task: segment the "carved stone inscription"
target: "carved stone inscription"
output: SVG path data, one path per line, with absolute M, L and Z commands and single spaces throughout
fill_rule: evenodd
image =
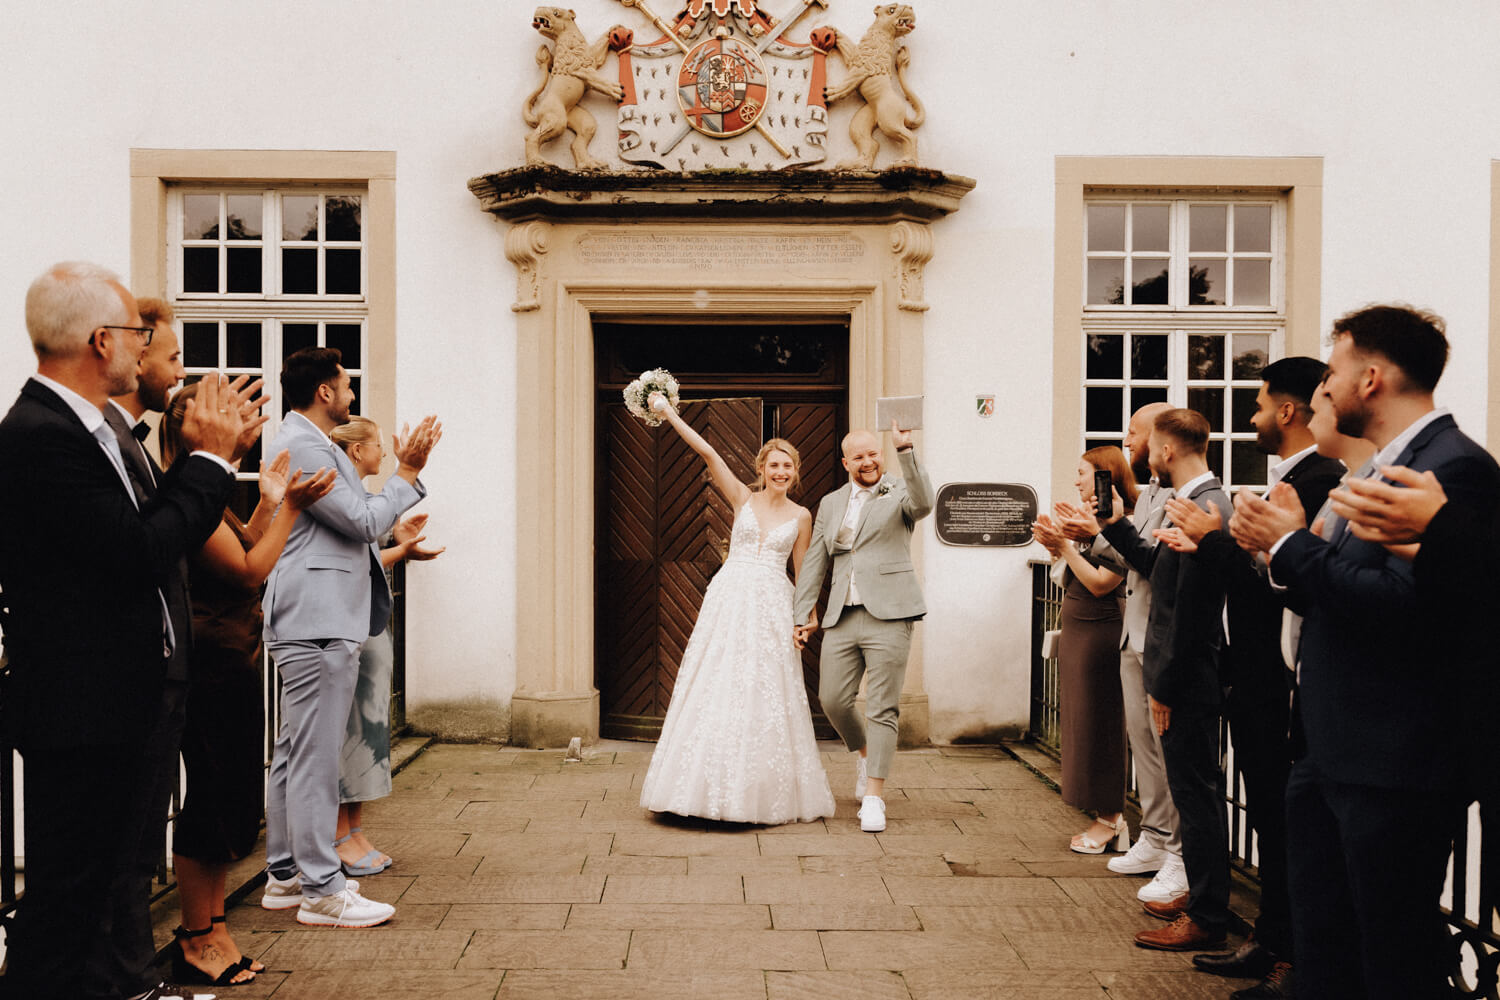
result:
M 688 233 L 611 231 L 588 231 L 579 238 L 578 251 L 583 264 L 593 268 L 678 269 L 728 276 L 753 268 L 795 268 L 799 270 L 820 267 L 835 269 L 864 260 L 866 245 L 850 231 L 811 234 L 694 232 Z
M 961 546 L 1021 546 L 1031 543 L 1030 525 L 1038 515 L 1036 492 L 1025 484 L 979 483 L 960 483 L 941 486 L 937 498 L 935 522 L 938 538 L 946 544 Z

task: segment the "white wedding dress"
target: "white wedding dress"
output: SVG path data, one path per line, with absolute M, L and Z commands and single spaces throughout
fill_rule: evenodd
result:
M 795 519 L 779 525 L 763 537 L 749 501 L 736 513 L 728 558 L 711 581 L 678 672 L 662 731 L 642 787 L 641 805 L 649 810 L 725 821 L 766 824 L 806 821 L 834 814 L 834 802 L 815 740 L 800 660 L 792 640 L 792 585 L 785 570 L 798 533 Z

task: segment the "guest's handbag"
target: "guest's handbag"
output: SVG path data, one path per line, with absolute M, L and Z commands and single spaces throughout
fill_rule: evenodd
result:
M 1043 636 L 1041 650 L 1041 655 L 1044 660 L 1056 659 L 1061 632 L 1060 628 L 1046 631 Z

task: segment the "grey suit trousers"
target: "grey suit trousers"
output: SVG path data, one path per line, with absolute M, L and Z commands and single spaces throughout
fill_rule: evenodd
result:
M 899 699 L 903 687 L 914 622 L 907 619 L 889 621 L 876 618 L 861 606 L 844 608 L 839 620 L 825 632 L 820 659 L 819 699 L 826 715 L 851 752 L 867 747 L 867 775 L 872 778 L 886 778 L 897 747 L 899 724 Z M 867 679 L 865 719 L 860 718 L 854 706 L 862 679 Z
M 1127 646 L 1120 651 L 1120 671 L 1127 735 L 1131 749 L 1142 816 L 1138 839 L 1143 839 L 1153 846 L 1181 856 L 1180 822 L 1178 812 L 1169 790 L 1160 736 L 1156 733 L 1142 676 L 1142 654 Z
M 340 639 L 296 641 L 278 640 L 267 645 L 283 682 L 280 726 L 274 749 L 267 796 L 267 857 L 270 874 L 284 880 L 300 870 L 303 896 L 320 897 L 343 891 L 345 880 L 333 845 L 339 802 L 339 771 L 341 750 L 355 690 L 361 643 Z

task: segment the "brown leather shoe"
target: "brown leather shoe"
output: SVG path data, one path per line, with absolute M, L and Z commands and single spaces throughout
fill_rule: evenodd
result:
M 1190 897 L 1190 893 L 1183 893 L 1164 903 L 1160 902 L 1148 901 L 1143 904 L 1143 908 L 1146 913 L 1158 919 L 1166 921 L 1173 921 L 1186 912 Z
M 1222 946 L 1227 938 L 1223 930 L 1210 930 L 1198 924 L 1188 915 L 1182 914 L 1173 923 L 1162 929 L 1141 932 L 1136 935 L 1135 944 L 1140 947 L 1168 951 L 1191 951 Z

